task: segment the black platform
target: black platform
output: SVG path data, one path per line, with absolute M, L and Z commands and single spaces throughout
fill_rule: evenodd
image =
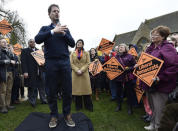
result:
M 49 128 L 48 125 L 50 119 L 50 115 L 48 114 L 38 112 L 34 112 L 28 115 L 25 119 L 15 130 L 16 131 L 94 131 L 92 123 L 90 119 L 82 113 L 78 113 L 72 114 L 72 117 L 76 124 L 76 127 L 69 127 L 66 125 L 62 114 L 59 114 L 59 123 L 57 127 L 52 129 Z

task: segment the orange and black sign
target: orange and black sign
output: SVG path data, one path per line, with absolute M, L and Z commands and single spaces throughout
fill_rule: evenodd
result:
M 98 50 L 102 52 L 103 53 L 109 54 L 110 52 L 113 48 L 115 43 L 110 41 L 103 38 L 102 39 L 98 48 Z
M 14 55 L 15 53 L 18 57 L 21 53 L 22 46 L 18 43 L 13 46 L 14 51 Z
M 133 56 L 136 56 L 137 58 L 138 55 L 135 49 L 136 48 L 132 48 L 127 52 Z
M 89 66 L 89 72 L 94 76 L 100 73 L 103 69 L 102 65 L 99 60 L 95 60 L 97 61 L 93 61 Z
M 103 66 L 104 71 L 106 72 L 109 79 L 112 80 L 123 73 L 124 72 L 124 68 L 123 67 L 118 61 L 115 57 L 112 57 L 111 59 L 106 62 Z
M 31 53 L 34 58 L 39 65 L 43 65 L 45 62 L 44 54 L 42 50 L 38 50 L 36 51 L 35 51 Z
M 159 71 L 161 68 L 164 62 L 164 61 L 161 60 L 155 57 L 143 52 L 140 57 L 137 64 L 140 65 L 134 70 L 133 74 L 143 81 L 144 82 L 149 86 L 151 86 L 153 82 L 153 78 L 155 78 L 159 72 Z
M 13 28 L 11 26 L 8 22 L 8 21 L 4 19 L 4 21 L 3 19 L 0 23 L 0 32 L 4 35 L 5 35 L 10 32 L 11 32 Z
M 144 93 L 144 89 L 143 91 L 139 86 L 139 79 L 137 78 L 136 82 L 136 86 L 135 90 L 138 102 L 139 104 L 140 102 L 140 101 Z

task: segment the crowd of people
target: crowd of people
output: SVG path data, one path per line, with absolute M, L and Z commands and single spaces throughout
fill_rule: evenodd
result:
M 153 29 L 150 34 L 150 43 L 145 48 L 144 52 L 149 54 L 164 61 L 163 65 L 157 76 L 153 79 L 154 81 L 151 87 L 148 87 L 145 83 L 134 76 L 132 72 L 138 66 L 137 62 L 140 56 L 136 57 L 128 53 L 129 49 L 133 48 L 137 49 L 136 45 L 128 45 L 121 43 L 115 47 L 109 54 L 102 53 L 95 48 L 91 48 L 88 52 L 84 48 L 84 40 L 80 39 L 75 43 L 71 37 L 70 32 L 66 31 L 66 27 L 63 27 L 63 34 L 67 33 L 65 40 L 58 40 L 56 36 L 52 39 L 50 35 L 58 32 L 57 26 L 50 25 L 49 27 L 43 27 L 35 38 L 28 41 L 28 48 L 23 49 L 20 56 L 15 56 L 12 44 L 8 44 L 5 38 L 0 38 L 0 99 L 1 113 L 8 113 L 8 111 L 15 108 L 14 104 L 20 104 L 20 98 L 24 98 L 24 87 L 27 87 L 28 91 L 28 100 L 32 107 L 36 106 L 37 97 L 39 92 L 40 99 L 42 104 L 46 104 L 48 103 L 51 110 L 51 120 L 49 124 L 50 128 L 56 126 L 58 112 L 57 105 L 57 98 L 63 98 L 63 112 L 66 122 L 70 126 L 75 126 L 75 123 L 72 119 L 70 113 L 70 107 L 72 96 L 75 101 L 75 107 L 77 111 L 81 110 L 83 107 L 92 112 L 94 111 L 94 107 L 93 103 L 92 94 L 95 96 L 95 100 L 97 101 L 101 100 L 100 93 L 103 90 L 110 95 L 110 102 L 115 101 L 117 104 L 115 111 L 118 112 L 122 109 L 122 104 L 125 98 L 127 98 L 128 110 L 129 115 L 133 114 L 133 107 L 139 106 L 134 88 L 137 86 L 145 91 L 143 98 L 143 102 L 146 114 L 142 117 L 146 122 L 150 122 L 150 125 L 143 127 L 147 130 L 158 130 L 162 127 L 161 119 L 164 114 L 163 110 L 170 109 L 166 106 L 166 102 L 171 99 L 177 99 L 178 93 L 176 86 L 178 86 L 176 82 L 178 77 L 178 43 L 176 38 L 170 35 L 170 31 L 168 27 L 163 26 L 159 26 Z M 89 64 L 94 61 L 99 60 L 103 64 L 113 57 L 115 57 L 124 68 L 124 73 L 112 80 L 108 79 L 106 72 L 102 71 L 98 74 L 94 76 L 88 71 Z M 46 44 L 43 48 L 46 55 L 46 61 L 44 65 L 38 65 L 36 61 L 30 53 L 38 50 L 35 46 L 35 42 L 39 43 L 44 42 L 55 45 L 53 48 Z M 53 13 L 60 8 L 54 4 L 48 12 L 51 19 L 55 21 Z M 68 50 L 68 46 L 75 47 L 75 51 L 70 53 L 70 61 L 66 58 L 64 50 Z M 49 33 L 42 33 L 53 28 L 54 30 Z M 46 38 L 47 38 L 55 43 L 50 43 Z M 62 44 L 58 47 L 56 41 Z M 172 128 L 178 121 L 174 121 Z M 66 42 L 68 45 L 62 45 Z M 62 37 L 58 33 L 58 37 Z M 54 88 L 50 88 L 50 86 L 54 86 Z M 69 87 L 72 86 L 72 91 Z M 70 91 L 72 94 L 70 97 Z

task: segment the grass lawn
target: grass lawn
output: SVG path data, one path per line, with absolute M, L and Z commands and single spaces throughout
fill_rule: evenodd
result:
M 100 101 L 95 101 L 93 96 L 94 112 L 90 112 L 85 110 L 81 110 L 81 112 L 82 112 L 90 118 L 93 124 L 94 128 L 95 131 L 144 131 L 144 126 L 146 125 L 140 118 L 144 113 L 144 109 L 142 108 L 134 108 L 134 114 L 130 116 L 127 113 L 127 107 L 126 102 L 125 100 L 122 109 L 122 111 L 118 112 L 114 112 L 117 103 L 109 101 L 110 97 L 106 94 L 102 94 L 100 97 Z M 43 105 L 38 101 L 36 108 L 32 108 L 28 102 L 26 101 L 19 105 L 16 105 L 16 109 L 14 110 L 9 111 L 8 114 L 1 114 L 0 112 L 0 131 L 14 131 L 15 128 L 32 112 L 38 112 L 49 113 L 49 110 L 48 105 Z M 76 113 L 74 106 L 74 104 L 72 104 L 72 113 Z M 59 107 L 59 111 L 61 114 L 61 100 L 58 105 Z

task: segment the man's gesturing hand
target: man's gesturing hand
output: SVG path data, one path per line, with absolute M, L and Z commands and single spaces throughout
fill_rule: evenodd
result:
M 67 26 L 65 24 L 64 26 L 56 25 L 57 26 L 53 29 L 54 33 L 62 33 L 64 36 L 66 32 L 65 31 L 67 30 Z

